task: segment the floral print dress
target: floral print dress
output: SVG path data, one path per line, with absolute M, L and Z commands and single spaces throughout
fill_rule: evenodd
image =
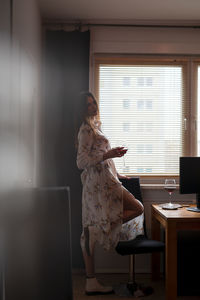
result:
M 83 184 L 82 199 L 82 224 L 83 228 L 82 239 L 84 234 L 84 229 L 93 226 L 93 238 L 101 244 L 105 250 L 109 250 L 111 248 L 115 248 L 119 240 L 126 240 L 135 238 L 138 235 L 143 233 L 143 214 L 140 216 L 122 225 L 123 209 L 122 189 L 124 188 L 118 178 L 116 169 L 112 159 L 103 160 L 103 154 L 111 149 L 108 139 L 103 134 L 98 126 L 96 129 L 97 134 L 95 135 L 91 127 L 87 124 L 83 123 L 80 128 L 78 136 L 78 142 L 77 165 L 79 169 L 83 169 L 81 176 L 82 186 Z

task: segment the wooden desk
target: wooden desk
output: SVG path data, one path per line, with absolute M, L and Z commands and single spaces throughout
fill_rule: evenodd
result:
M 200 213 L 193 212 L 187 211 L 185 207 L 174 210 L 166 210 L 162 209 L 159 205 L 152 205 L 152 238 L 160 241 L 160 225 L 165 228 L 165 254 L 166 268 L 165 266 L 166 274 L 165 281 L 166 295 L 165 300 L 173 300 L 177 299 L 177 232 L 180 230 L 200 230 Z M 160 268 L 159 254 L 154 253 L 152 256 L 152 272 L 153 278 L 157 278 Z

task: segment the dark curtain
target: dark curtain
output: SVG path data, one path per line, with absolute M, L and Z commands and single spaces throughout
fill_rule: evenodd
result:
M 76 120 L 77 100 L 81 91 L 86 91 L 89 87 L 89 49 L 90 35 L 89 31 L 83 32 L 47 31 L 45 36 L 44 57 L 43 92 L 42 123 L 41 175 L 41 184 L 47 186 L 69 186 L 71 191 L 72 239 L 73 267 L 80 268 L 83 264 L 80 246 L 81 222 L 81 192 L 82 188 L 80 178 L 80 173 L 76 166 L 75 133 L 74 125 Z

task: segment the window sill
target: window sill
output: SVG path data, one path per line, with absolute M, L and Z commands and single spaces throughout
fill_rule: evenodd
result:
M 149 184 L 145 183 L 141 183 L 140 185 L 142 189 L 155 190 L 163 190 L 164 188 L 164 184 L 148 183 Z M 179 187 L 179 186 L 177 183 L 176 186 L 177 190 Z

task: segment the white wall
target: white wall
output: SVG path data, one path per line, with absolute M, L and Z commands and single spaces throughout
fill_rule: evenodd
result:
M 35 185 L 37 180 L 37 171 L 39 144 L 39 104 L 40 100 L 41 58 L 41 19 L 38 5 L 36 0 L 13 0 L 12 23 L 12 72 L 11 81 L 12 91 L 10 103 L 10 121 L 12 140 L 10 147 L 8 158 L 12 155 L 12 170 L 11 181 L 21 184 Z
M 194 28 L 171 28 L 125 27 L 96 27 L 91 28 L 90 57 L 90 90 L 94 92 L 94 55 L 98 53 L 111 54 L 124 54 L 143 55 L 147 54 L 152 55 L 200 55 L 200 29 Z
M 136 27 L 91 27 L 91 54 L 98 53 L 114 53 L 147 54 L 200 54 L 200 40 L 199 36 L 200 32 L 200 29 L 192 28 L 158 28 Z
M 90 57 L 90 90 L 94 92 L 94 55 L 98 53 L 109 54 L 140 54 L 144 55 L 148 54 L 153 55 L 200 55 L 200 29 L 188 28 L 134 28 L 128 27 L 124 28 L 120 27 L 91 27 L 91 34 Z M 128 270 L 128 258 L 120 256 L 114 252 L 105 252 L 98 246 L 95 260 L 97 272 L 102 272 L 106 271 L 111 272 L 122 272 Z M 151 203 L 164 203 L 168 201 L 167 193 L 162 189 L 148 189 L 142 189 L 147 229 L 148 233 L 151 234 Z M 150 272 L 150 255 L 138 255 L 136 258 L 136 272 Z M 178 191 L 172 196 L 175 202 L 194 201 L 194 195 L 180 195 Z

